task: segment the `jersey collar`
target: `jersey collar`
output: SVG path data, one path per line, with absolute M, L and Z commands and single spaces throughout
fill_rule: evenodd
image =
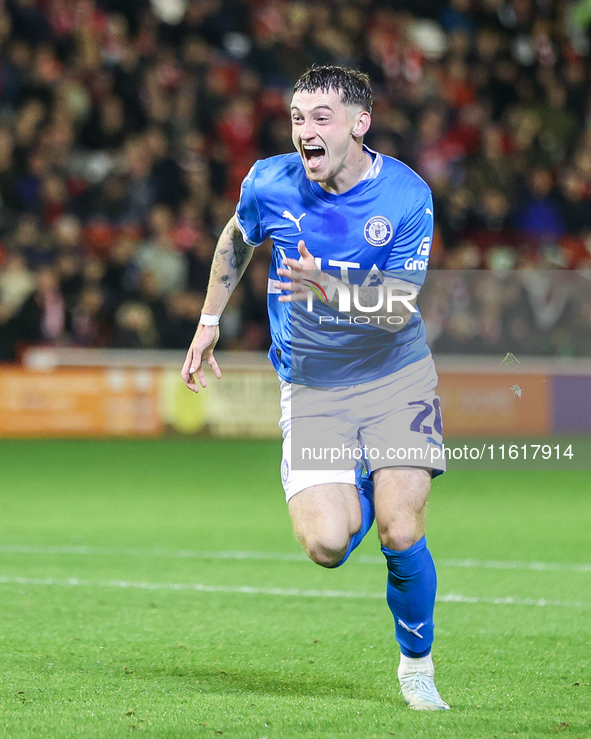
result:
M 380 172 L 383 165 L 383 158 L 381 154 L 371 149 L 365 145 L 363 145 L 363 150 L 367 152 L 372 158 L 372 165 L 362 178 L 362 181 L 367 180 L 376 179 Z

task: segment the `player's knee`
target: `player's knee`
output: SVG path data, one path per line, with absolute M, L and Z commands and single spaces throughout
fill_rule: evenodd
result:
M 305 549 L 308 556 L 312 561 L 321 566 L 328 568 L 333 567 L 341 561 L 345 555 L 348 547 L 348 542 L 343 543 L 334 541 L 320 540 L 305 541 Z
M 389 549 L 397 551 L 403 551 L 413 546 L 423 535 L 421 531 L 414 527 L 406 527 L 393 523 L 380 530 L 380 536 L 381 544 Z

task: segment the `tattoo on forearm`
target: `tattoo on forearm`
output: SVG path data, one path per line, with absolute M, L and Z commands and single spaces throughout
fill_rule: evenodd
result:
M 213 259 L 212 267 L 211 271 L 212 275 L 217 275 L 222 265 L 220 264 L 221 258 L 228 254 L 232 246 L 232 244 L 234 229 L 232 224 L 228 222 L 221 235 L 216 248 Z
M 213 259 L 210 277 L 210 286 L 221 282 L 230 294 L 240 278 L 252 254 L 253 249 L 244 242 L 240 234 L 233 224 L 229 223 L 224 229 L 217 246 Z
M 240 236 L 236 236 L 233 242 L 234 254 L 232 255 L 230 263 L 233 268 L 240 270 L 244 264 L 248 257 L 252 247 L 246 245 Z

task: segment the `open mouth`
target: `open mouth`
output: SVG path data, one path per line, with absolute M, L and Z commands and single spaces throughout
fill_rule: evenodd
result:
M 311 169 L 315 169 L 322 165 L 326 152 L 325 150 L 321 145 L 304 144 L 302 148 L 306 162 Z

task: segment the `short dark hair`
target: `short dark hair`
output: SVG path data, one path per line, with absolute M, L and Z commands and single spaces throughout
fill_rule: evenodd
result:
M 294 92 L 314 92 L 319 89 L 325 93 L 331 90 L 341 93 L 341 100 L 343 104 L 358 105 L 371 114 L 373 103 L 373 98 L 368 75 L 357 70 L 340 66 L 323 65 L 325 66 L 313 66 L 302 75 L 294 85 Z

